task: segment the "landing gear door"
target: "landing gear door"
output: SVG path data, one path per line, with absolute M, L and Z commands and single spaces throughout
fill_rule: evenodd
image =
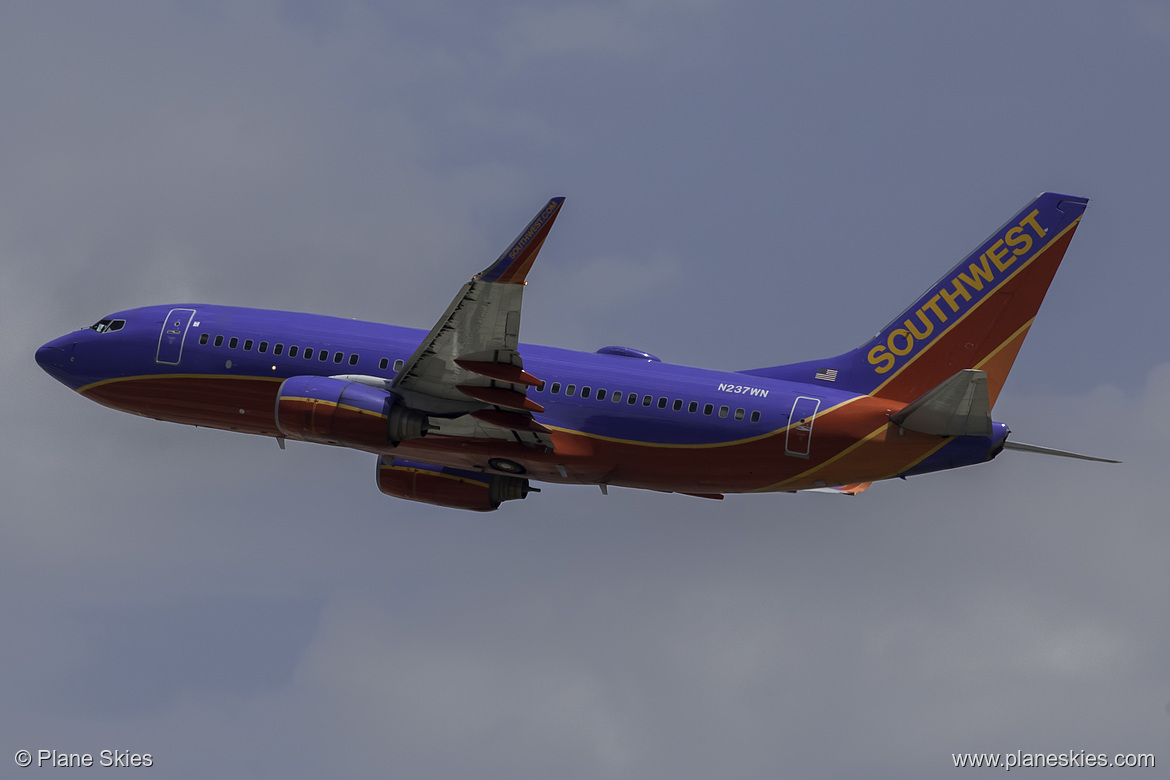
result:
M 180 365 L 183 344 L 189 327 L 195 313 L 195 309 L 177 308 L 171 310 L 163 323 L 156 355 L 156 362 L 161 364 L 174 365 Z
M 820 399 L 801 396 L 794 401 L 787 432 L 785 448 L 787 455 L 802 458 L 809 458 L 814 418 L 819 408 Z

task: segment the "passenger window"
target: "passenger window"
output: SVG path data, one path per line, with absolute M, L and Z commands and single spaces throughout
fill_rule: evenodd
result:
M 692 414 L 696 413 L 698 409 L 698 403 L 693 401 L 689 403 L 688 412 Z
M 734 419 L 738 421 L 743 421 L 745 414 L 745 410 L 742 408 L 736 408 L 734 415 Z
M 249 339 L 244 341 L 243 348 L 246 351 L 250 351 L 253 346 L 253 340 Z
M 201 345 L 206 345 L 209 340 L 209 334 L 205 333 L 200 335 L 199 344 Z
M 238 337 L 232 337 L 229 341 L 229 348 L 234 349 L 238 347 L 239 341 Z
M 336 364 L 340 364 L 344 358 L 344 354 L 341 352 L 336 352 L 334 356 L 333 362 Z
M 704 404 L 703 415 L 709 416 L 713 413 L 713 404 Z
M 659 397 L 657 405 L 659 409 L 664 409 L 667 407 L 668 399 L 665 397 Z
M 642 401 L 643 407 L 650 407 L 652 403 L 652 396 L 648 395 L 644 395 Z
M 268 348 L 268 342 L 265 341 L 261 341 L 258 346 L 258 351 L 261 353 L 266 353 Z
M 581 398 L 586 399 L 590 397 L 591 393 L 591 389 L 588 385 L 581 388 Z
M 214 347 L 221 347 L 225 338 L 221 335 L 217 335 L 214 340 Z
M 557 382 L 553 382 L 551 388 L 551 393 L 555 394 L 559 394 L 561 387 L 561 383 Z
M 673 411 L 681 411 L 684 402 L 680 399 L 675 399 L 673 406 Z
M 349 356 L 349 365 L 353 366 L 357 364 L 359 359 L 358 354 L 354 353 Z
M 289 357 L 295 358 L 298 353 L 299 347 L 295 345 L 291 345 L 288 350 Z
M 570 384 L 566 386 L 565 392 L 566 396 L 573 397 L 576 392 L 576 384 Z
M 607 391 L 603 388 L 599 388 L 596 394 L 596 398 L 598 401 L 602 401 L 605 399 Z
M 759 422 L 760 418 L 760 411 L 752 411 L 750 418 L 750 422 L 755 423 Z
M 622 391 L 614 391 L 611 396 L 611 401 L 614 403 L 620 403 L 622 399 Z
M 389 358 L 382 358 L 379 362 L 379 370 L 386 370 L 389 364 Z
M 729 407 L 725 406 L 720 406 L 718 416 L 721 418 L 727 418 L 729 411 Z
M 280 343 L 276 343 L 274 347 L 273 354 L 277 356 L 281 355 L 283 351 L 284 345 Z
M 323 350 L 319 350 L 319 361 L 325 362 L 329 359 L 329 354 L 328 350 L 321 349 Z
M 311 359 L 314 353 L 314 348 L 304 348 L 303 358 L 307 360 Z
M 394 371 L 398 372 L 402 370 L 404 366 L 404 360 L 398 359 L 394 361 Z

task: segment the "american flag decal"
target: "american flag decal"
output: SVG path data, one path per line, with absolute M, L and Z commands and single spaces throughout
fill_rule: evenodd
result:
M 826 368 L 822 368 L 817 370 L 814 376 L 815 379 L 832 382 L 835 381 L 838 373 L 838 369 Z

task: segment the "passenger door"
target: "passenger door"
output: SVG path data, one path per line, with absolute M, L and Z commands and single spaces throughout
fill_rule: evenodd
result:
M 156 357 L 156 363 L 171 365 L 179 365 L 181 361 L 182 349 L 186 334 L 195 313 L 195 309 L 177 308 L 170 311 L 162 326 Z
M 809 458 L 814 417 L 819 409 L 820 399 L 801 396 L 794 401 L 791 413 L 786 439 L 786 455 L 804 458 Z

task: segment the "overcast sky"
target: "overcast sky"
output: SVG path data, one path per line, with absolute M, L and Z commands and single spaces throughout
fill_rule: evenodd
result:
M 0 376 L 6 410 L 0 480 L 0 767 L 19 749 L 151 752 L 155 777 L 934 778 L 951 772 L 953 752 L 1151 752 L 1170 765 L 1170 548 L 1165 491 L 1170 455 L 1166 178 L 1170 169 L 1170 10 L 1159 2 L 820 3 L 636 0 L 488 4 L 437 0 L 423 4 L 272 2 L 4 3 L 0 8 Z M 370 455 L 148 421 L 102 408 L 54 382 L 32 360 L 38 345 L 123 307 L 174 302 L 211 302 L 317 312 L 429 328 L 468 276 L 488 265 L 551 195 L 568 199 L 526 288 L 523 340 L 589 350 L 624 343 L 674 362 L 735 370 L 833 355 L 857 346 L 1042 189 L 1090 197 L 1090 206 L 994 412 L 1022 440 L 1124 459 L 1118 467 L 1006 453 L 992 464 L 875 486 L 860 498 L 778 494 L 709 501 L 662 494 L 556 486 L 484 516 L 382 497 Z

